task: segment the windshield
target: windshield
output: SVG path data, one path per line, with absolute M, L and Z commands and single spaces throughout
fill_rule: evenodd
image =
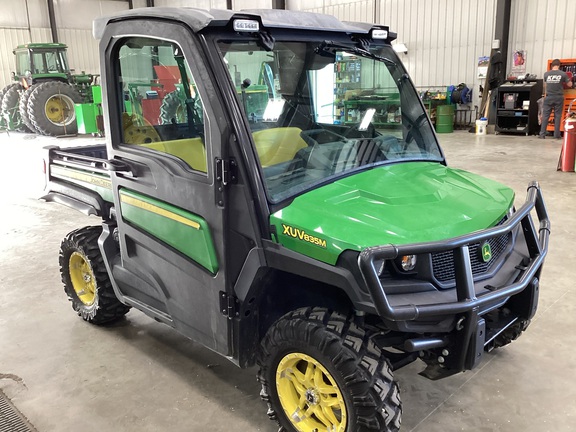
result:
M 269 199 L 276 203 L 335 178 L 360 169 L 405 160 L 444 161 L 427 117 L 416 92 L 402 66 L 390 60 L 396 58 L 390 47 L 379 47 L 367 52 L 357 49 L 344 49 L 340 46 L 306 42 L 275 42 L 273 50 L 267 51 L 256 42 L 234 41 L 219 44 L 241 105 L 246 113 L 261 166 Z

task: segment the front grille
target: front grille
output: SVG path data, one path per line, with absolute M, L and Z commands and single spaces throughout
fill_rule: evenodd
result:
M 492 253 L 492 257 L 488 262 L 484 262 L 481 258 L 480 249 L 480 243 L 477 243 L 469 245 L 469 253 L 473 275 L 475 277 L 484 274 L 489 270 L 493 263 L 497 261 L 504 252 L 512 238 L 512 233 L 502 235 L 488 239 Z M 432 254 L 432 264 L 434 277 L 440 282 L 447 282 L 455 279 L 455 275 L 453 251 L 448 251 Z M 507 219 L 505 218 L 498 223 L 499 226 Z

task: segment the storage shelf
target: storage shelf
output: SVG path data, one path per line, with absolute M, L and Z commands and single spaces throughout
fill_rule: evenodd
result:
M 498 88 L 497 99 L 496 122 L 495 129 L 497 133 L 534 134 L 539 133 L 538 117 L 538 107 L 537 100 L 541 97 L 542 91 L 542 80 L 520 81 L 506 82 Z M 529 102 L 529 108 L 524 108 L 525 102 Z

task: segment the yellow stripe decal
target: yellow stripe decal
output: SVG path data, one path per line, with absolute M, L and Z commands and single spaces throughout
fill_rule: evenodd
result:
M 121 194 L 121 200 L 122 202 L 144 210 L 170 219 L 175 221 L 186 225 L 199 230 L 200 228 L 200 224 L 194 221 L 188 219 L 175 213 L 139 199 Z
M 109 189 L 112 189 L 112 185 L 111 181 L 101 176 L 93 175 L 88 173 L 84 173 L 64 168 L 57 166 L 51 165 L 51 174 L 55 176 L 73 179 L 91 184 Z

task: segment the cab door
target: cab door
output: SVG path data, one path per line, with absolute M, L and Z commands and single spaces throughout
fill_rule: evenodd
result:
M 101 44 L 106 47 L 103 61 L 107 65 L 103 78 L 108 110 L 106 129 L 109 133 L 108 155 L 114 194 L 120 258 L 111 265 L 115 288 L 125 302 L 174 327 L 187 336 L 223 354 L 229 354 L 228 322 L 219 305 L 226 290 L 225 239 L 225 207 L 219 197 L 215 161 L 222 156 L 226 130 L 221 110 L 194 35 L 184 27 L 176 24 L 148 21 L 128 21 L 108 26 Z

